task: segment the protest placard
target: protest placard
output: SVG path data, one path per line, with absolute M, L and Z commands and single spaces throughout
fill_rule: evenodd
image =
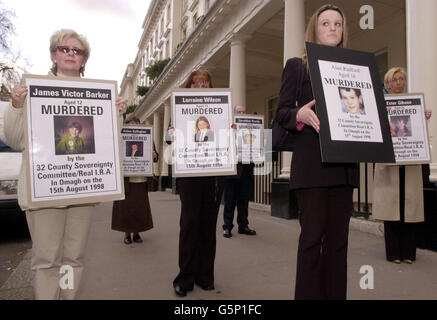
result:
M 153 147 L 153 138 L 152 134 L 153 130 L 151 126 L 137 125 L 124 125 L 121 132 L 122 138 L 123 162 L 123 166 L 124 176 L 153 176 L 153 159 L 152 155 Z
M 264 117 L 260 115 L 237 115 L 233 118 L 237 128 L 236 136 L 238 161 L 244 163 L 261 163 L 265 161 L 264 144 Z
M 26 151 L 25 157 L 29 182 L 28 187 L 29 207 L 33 208 L 70 205 L 105 201 L 120 200 L 124 198 L 124 190 L 120 157 L 120 136 L 118 111 L 115 103 L 117 86 L 115 81 L 67 78 L 33 75 L 24 75 L 25 83 L 28 87 L 28 95 L 25 109 Z
M 424 98 L 423 94 L 389 94 L 385 96 L 387 107 L 389 107 L 388 116 L 392 130 L 392 139 L 396 160 L 396 164 L 418 164 L 431 162 L 431 157 L 426 120 L 424 113 L 425 107 Z
M 371 162 L 394 163 L 393 149 L 388 120 L 386 116 L 386 107 L 379 76 L 374 55 L 370 53 L 334 47 L 320 45 L 312 43 L 306 43 L 313 94 L 316 101 L 316 112 L 320 122 L 320 145 L 322 157 L 322 162 Z
M 175 131 L 173 146 L 173 163 L 172 168 L 174 177 L 236 175 L 234 138 L 231 130 L 233 116 L 231 100 L 231 93 L 229 89 L 175 89 L 172 94 L 172 121 Z

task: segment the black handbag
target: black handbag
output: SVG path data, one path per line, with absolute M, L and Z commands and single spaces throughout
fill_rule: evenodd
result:
M 286 151 L 293 151 L 294 147 L 294 140 L 295 132 L 286 129 L 281 126 L 279 116 L 277 110 L 271 123 L 272 137 L 272 150 L 277 152 Z M 303 78 L 302 61 L 300 58 L 300 64 L 297 91 L 296 97 L 298 98 L 300 94 Z

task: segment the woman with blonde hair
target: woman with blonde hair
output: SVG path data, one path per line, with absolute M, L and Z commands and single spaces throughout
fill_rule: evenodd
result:
M 21 209 L 26 212 L 26 216 L 32 240 L 32 253 L 31 268 L 35 271 L 34 290 L 36 299 L 74 299 L 78 291 L 84 267 L 84 256 L 92 212 L 96 209 L 94 204 L 75 205 L 59 207 L 48 207 L 33 209 L 28 209 L 26 189 L 28 185 L 26 167 L 26 159 L 22 164 L 18 185 L 18 199 Z M 49 74 L 60 78 L 65 77 L 79 78 L 84 72 L 86 64 L 90 54 L 90 47 L 86 38 L 70 29 L 61 29 L 53 34 L 50 40 L 50 55 L 52 62 L 52 67 Z M 11 92 L 11 102 L 5 113 L 5 142 L 15 149 L 22 150 L 26 147 L 24 129 L 24 103 L 28 93 L 28 87 L 24 85 L 17 85 Z M 63 266 L 70 266 L 73 272 L 74 283 L 66 289 L 60 287 L 61 270 Z M 126 101 L 120 97 L 115 101 L 121 115 L 126 111 Z
M 375 219 L 384 221 L 384 235 L 387 261 L 399 264 L 403 262 L 411 265 L 416 259 L 415 223 L 424 222 L 423 179 L 430 179 L 422 173 L 423 170 L 429 170 L 428 165 L 403 165 L 397 166 L 393 165 L 375 164 L 374 189 L 372 216 Z M 404 93 L 407 81 L 407 74 L 404 68 L 400 67 L 393 67 L 385 74 L 384 82 L 387 93 L 398 94 Z M 405 126 L 408 117 L 404 116 L 395 116 L 390 119 L 399 123 L 403 123 L 404 130 L 408 130 Z M 404 136 L 407 134 L 401 134 L 396 129 L 394 124 L 392 131 L 392 136 Z M 431 118 L 431 110 L 425 110 L 425 116 L 427 120 Z M 412 135 L 409 131 L 407 135 Z
M 401 67 L 394 67 L 387 71 L 384 77 L 384 84 L 386 91 L 385 93 L 399 94 L 403 93 L 406 86 L 407 76 L 405 69 Z
M 359 186 L 358 169 L 357 164 L 322 163 L 319 144 L 320 122 L 314 110 L 315 101 L 313 96 L 310 78 L 308 72 L 308 61 L 305 50 L 302 58 L 289 58 L 283 71 L 278 110 L 281 125 L 286 129 L 295 132 L 295 139 L 293 157 L 291 165 L 290 188 L 294 190 L 297 197 L 301 230 L 298 249 L 295 294 L 295 299 L 346 299 L 347 277 L 347 256 L 349 223 L 352 212 L 352 200 L 353 188 Z M 346 19 L 341 9 L 332 5 L 326 5 L 319 8 L 310 18 L 306 33 L 305 41 L 336 47 L 347 47 Z

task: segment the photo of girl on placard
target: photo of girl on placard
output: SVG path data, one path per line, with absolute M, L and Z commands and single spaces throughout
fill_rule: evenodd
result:
M 412 132 L 411 125 L 410 117 L 411 116 L 408 115 L 404 116 L 391 116 L 390 118 L 390 122 L 394 129 L 395 137 L 408 137 L 412 136 Z
M 209 120 L 204 116 L 200 116 L 195 123 L 195 129 L 194 142 L 213 142 L 214 140 L 214 133 L 211 127 Z

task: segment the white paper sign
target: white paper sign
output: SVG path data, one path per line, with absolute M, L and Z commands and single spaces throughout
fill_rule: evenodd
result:
M 329 61 L 319 60 L 319 64 L 326 104 L 330 128 L 331 140 L 338 141 L 373 142 L 382 143 L 383 139 L 381 131 L 377 106 L 372 84 L 370 72 L 369 68 L 365 66 L 354 65 Z
M 122 137 L 123 167 L 125 176 L 153 176 L 153 162 L 152 149 L 153 151 L 152 127 L 140 126 L 124 126 L 121 133 Z
M 118 111 L 115 106 L 116 90 L 115 82 L 69 81 L 60 79 L 36 78 L 30 77 L 25 79 L 29 90 L 27 101 L 27 122 L 30 177 L 31 202 L 70 199 L 77 199 L 77 203 L 82 203 L 82 198 L 99 196 L 120 195 L 123 189 L 121 179 L 121 166 L 119 152 Z
M 175 129 L 175 138 L 173 144 L 174 159 L 173 164 L 173 172 L 175 176 L 194 176 L 225 175 L 232 174 L 235 170 L 235 149 L 233 135 L 231 134 L 232 116 L 231 93 L 222 89 L 187 89 L 180 89 L 172 92 L 173 122 Z
M 388 115 L 392 132 L 392 141 L 396 159 L 396 163 L 421 162 L 425 163 L 431 161 L 428 139 L 426 120 L 424 114 L 424 99 L 423 95 L 386 95 L 385 98 L 389 108 Z
M 250 162 L 259 163 L 264 162 L 265 157 L 264 148 L 264 117 L 255 115 L 239 115 L 235 117 L 235 123 L 237 127 L 236 139 L 237 143 L 237 151 L 238 161 L 244 163 L 252 163 Z

